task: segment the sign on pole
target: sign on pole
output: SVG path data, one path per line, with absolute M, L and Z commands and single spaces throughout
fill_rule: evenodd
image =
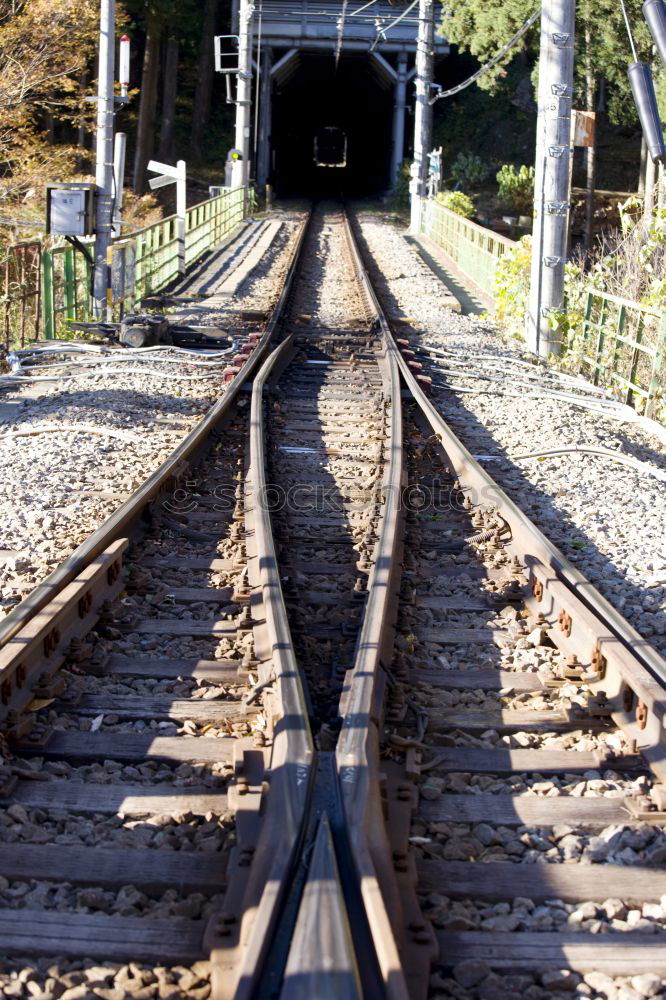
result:
M 176 167 L 154 160 L 150 160 L 147 166 L 148 171 L 160 175 L 149 179 L 150 190 L 155 190 L 176 183 L 176 207 L 178 238 L 178 273 L 185 274 L 185 236 L 186 214 L 186 161 L 182 160 L 177 161 Z
M 571 133 L 572 145 L 578 147 L 593 147 L 595 138 L 595 129 L 596 113 L 587 111 L 572 110 L 571 115 Z

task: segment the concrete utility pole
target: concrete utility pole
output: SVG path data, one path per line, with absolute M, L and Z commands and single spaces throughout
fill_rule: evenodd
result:
M 240 0 L 239 15 L 239 61 L 237 79 L 236 117 L 235 132 L 235 148 L 242 151 L 242 159 L 232 162 L 232 187 L 247 186 L 249 177 L 250 128 L 251 118 L 252 52 L 252 38 L 254 7 L 250 0 Z
M 573 83 L 575 11 L 575 0 L 546 0 L 542 6 L 538 98 L 537 139 L 535 165 L 534 215 L 530 293 L 526 332 L 528 348 L 543 357 L 550 353 L 558 354 L 561 346 L 559 336 L 549 326 L 548 320 L 551 313 L 562 308 L 564 299 L 564 271 L 566 259 L 570 200 L 571 114 Z
M 433 22 L 434 8 L 433 0 L 419 0 L 419 19 L 416 61 L 416 94 L 414 130 L 414 157 L 411 170 L 412 178 L 410 183 L 411 205 L 410 232 L 415 232 L 419 229 L 420 213 L 420 202 L 426 195 L 428 160 L 427 156 L 431 145 L 432 110 L 429 103 L 433 73 L 433 40 L 434 26 Z
M 114 112 L 115 0 L 101 0 L 100 12 L 99 59 L 97 111 L 96 156 L 96 179 L 97 194 L 94 284 L 94 310 L 96 318 L 103 316 L 107 305 L 108 269 L 107 262 L 107 250 L 111 242 L 114 204 L 113 176 L 114 143 L 113 138 Z
M 395 190 L 401 165 L 404 157 L 404 145 L 407 73 L 407 52 L 399 52 L 397 62 L 397 75 L 394 85 L 394 102 L 392 132 L 391 190 Z
M 257 149 L 256 179 L 258 189 L 262 191 L 271 178 L 271 168 L 270 144 L 272 124 L 272 77 L 271 73 L 272 63 L 272 51 L 269 47 L 262 52 L 261 63 L 260 110 Z

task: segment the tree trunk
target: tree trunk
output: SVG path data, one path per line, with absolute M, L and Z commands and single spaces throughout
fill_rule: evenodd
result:
M 584 250 L 589 251 L 592 242 L 594 211 L 594 199 L 596 175 L 596 132 L 597 122 L 595 121 L 592 145 L 586 149 L 586 180 L 587 184 L 585 225 L 583 242 Z M 586 89 L 586 102 L 588 111 L 594 112 L 595 106 L 596 78 L 589 57 L 586 61 L 585 75 Z M 589 27 L 586 26 L 584 35 L 587 53 L 591 42 Z
M 655 184 L 656 178 L 656 166 L 649 154 L 646 158 L 646 162 L 644 186 L 644 200 L 643 221 L 646 226 L 651 226 L 654 210 Z
M 191 143 L 194 154 L 200 158 L 202 152 L 201 147 L 204 131 L 210 116 L 211 96 L 214 66 L 213 42 L 218 4 L 218 0 L 205 0 L 205 7 L 201 39 L 199 64 L 200 70 L 195 96 L 192 120 Z
M 639 195 L 644 195 L 645 191 L 645 184 L 648 156 L 648 147 L 643 135 L 641 141 L 640 165 L 639 169 L 638 192 Z
M 158 79 L 161 24 L 157 15 L 151 15 L 148 21 L 141 84 L 141 94 L 135 152 L 133 186 L 136 194 L 143 194 L 147 188 L 146 168 L 153 151 Z
M 77 147 L 79 151 L 77 155 L 77 170 L 82 173 L 85 168 L 87 160 L 85 153 L 87 147 L 88 133 L 86 127 L 86 108 L 85 104 L 79 116 L 77 132 Z M 87 67 L 82 73 L 79 79 L 80 92 L 83 94 L 87 88 L 90 74 Z
M 177 83 L 179 44 L 177 39 L 170 37 L 167 42 L 164 70 L 162 98 L 162 117 L 158 157 L 165 162 L 171 162 L 174 158 L 174 137 Z

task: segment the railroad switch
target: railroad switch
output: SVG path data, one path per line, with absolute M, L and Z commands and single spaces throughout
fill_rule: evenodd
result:
M 126 317 L 120 322 L 78 322 L 69 324 L 73 329 L 98 335 L 111 342 L 130 348 L 145 348 L 159 345 L 185 347 L 203 346 L 219 348 L 231 346 L 231 339 L 226 330 L 208 327 L 174 324 L 164 314 L 133 314 Z

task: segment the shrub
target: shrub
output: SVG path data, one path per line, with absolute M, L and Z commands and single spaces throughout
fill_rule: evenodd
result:
M 524 327 L 529 295 L 532 237 L 528 235 L 521 238 L 514 247 L 509 248 L 502 256 L 497 263 L 494 282 L 495 313 L 498 324 L 512 336 L 522 339 L 524 335 Z
M 459 183 L 463 189 L 473 188 L 482 184 L 488 176 L 489 170 L 482 160 L 478 155 L 471 153 L 459 152 L 451 166 L 451 174 L 453 181 Z
M 498 324 L 510 335 L 518 339 L 524 339 L 525 322 L 529 301 L 532 246 L 532 235 L 525 235 L 499 259 L 495 273 L 495 313 Z M 552 313 L 549 318 L 549 324 L 553 330 L 558 332 L 565 352 L 576 348 L 581 335 L 584 315 L 585 288 L 589 282 L 580 260 L 567 262 L 565 269 L 565 310 Z
M 398 169 L 393 196 L 393 201 L 396 207 L 404 207 L 409 205 L 410 199 L 410 192 L 409 192 L 411 161 L 404 159 L 401 163 Z
M 465 218 L 471 218 L 474 213 L 474 206 L 470 197 L 461 191 L 445 191 L 437 194 L 436 200 L 450 211 Z
M 533 167 L 521 166 L 517 171 L 513 164 L 504 164 L 495 177 L 499 186 L 498 195 L 500 203 L 510 209 L 521 213 L 531 213 L 534 193 L 534 181 L 535 173 Z

